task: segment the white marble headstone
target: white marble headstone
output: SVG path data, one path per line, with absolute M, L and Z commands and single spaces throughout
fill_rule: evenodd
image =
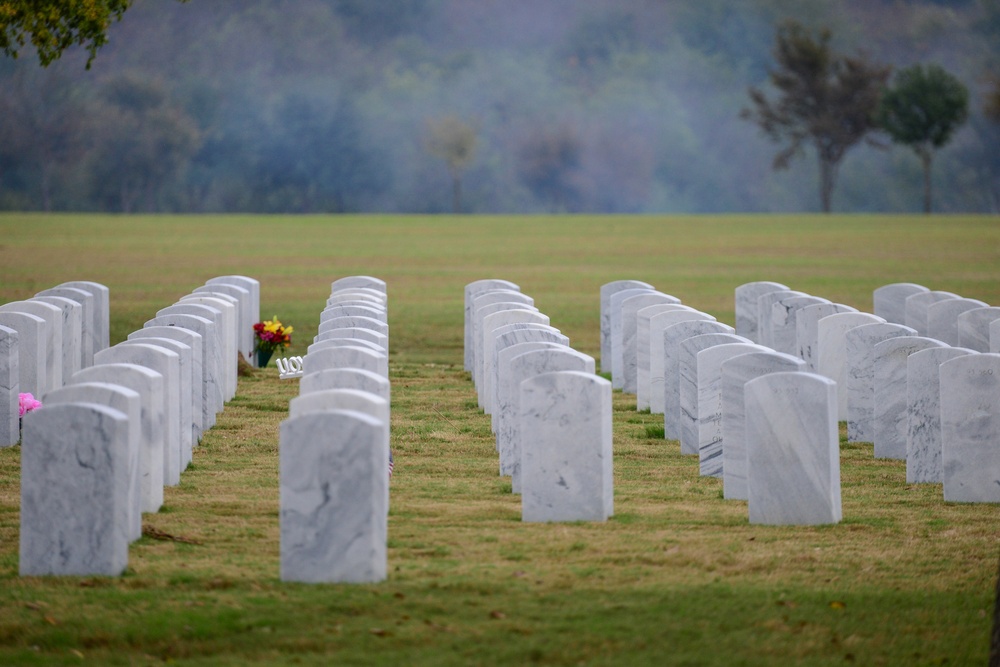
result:
M 504 422 L 516 417 L 517 412 L 513 410 L 516 395 L 519 391 L 520 379 L 514 382 L 511 375 L 508 371 L 512 358 L 531 350 L 552 348 L 563 349 L 571 349 L 567 345 L 547 340 L 534 340 L 510 344 L 506 344 L 498 350 L 497 363 L 496 407 L 491 414 L 491 429 L 497 438 L 497 451 L 500 451 L 500 432 L 505 429 Z
M 611 326 L 610 300 L 612 294 L 628 289 L 636 289 L 655 290 L 651 284 L 636 280 L 619 280 L 603 284 L 600 289 L 600 368 L 602 372 L 612 373 Z
M 317 335 L 314 342 L 321 342 L 322 340 L 338 338 L 351 338 L 362 339 L 377 344 L 384 352 L 388 353 L 388 337 L 385 335 L 373 330 L 359 327 L 340 327 L 342 328 L 331 329 L 326 331 L 322 334 Z
M 796 352 L 793 353 L 804 361 L 808 372 L 818 372 L 818 321 L 830 315 L 848 312 L 859 312 L 852 307 L 843 304 L 829 303 L 808 305 L 796 313 Z
M 679 440 L 681 436 L 680 415 L 681 408 L 680 399 L 680 346 L 683 341 L 694 336 L 713 333 L 734 334 L 733 327 L 711 320 L 686 320 L 670 325 L 663 330 L 663 405 L 665 440 Z
M 339 317 L 353 317 L 357 316 L 375 319 L 384 323 L 388 323 L 387 312 L 385 308 L 373 303 L 368 305 L 341 305 L 327 306 L 321 311 L 320 318 L 320 323 Z
M 680 304 L 680 298 L 658 292 L 652 292 L 633 296 L 623 300 L 620 305 L 622 324 L 622 353 L 623 365 L 621 369 L 623 393 L 636 394 L 638 379 L 637 375 L 638 311 L 646 307 L 657 304 Z
M 329 368 L 358 368 L 374 372 L 388 379 L 388 360 L 386 355 L 382 353 L 359 344 L 322 348 L 308 354 L 303 358 L 303 374 L 308 374 Z
M 637 394 L 637 409 L 648 407 L 652 414 L 665 414 L 665 370 L 664 345 L 665 330 L 669 327 L 684 321 L 716 321 L 713 316 L 703 312 L 675 305 L 676 310 L 656 314 L 651 317 L 649 325 L 648 404 L 644 403 L 641 394 Z M 732 327 L 722 324 L 726 331 L 733 331 Z M 663 308 L 670 307 L 664 304 Z M 638 390 L 642 391 L 641 384 Z
M 389 333 L 388 324 L 373 318 L 361 316 L 354 316 L 348 317 L 337 317 L 320 323 L 317 336 L 313 340 L 317 340 L 328 332 L 340 328 L 362 328 L 371 330 L 381 334 L 388 338 Z
M 947 299 L 930 304 L 927 309 L 927 331 L 926 336 L 936 339 L 953 346 L 959 345 L 958 334 L 958 323 L 959 315 L 969 310 L 987 307 L 986 303 L 975 299 L 963 298 Z
M 904 324 L 916 330 L 920 336 L 928 336 L 928 308 L 934 303 L 944 300 L 962 298 L 958 295 L 950 292 L 936 291 L 917 292 L 905 298 L 904 303 L 904 314 L 905 320 Z
M 623 373 L 624 367 L 623 326 L 621 303 L 627 299 L 637 295 L 657 293 L 656 290 L 644 288 L 629 288 L 610 294 L 609 301 L 610 337 L 611 353 L 611 371 L 613 387 L 617 389 L 621 389 L 624 379 Z
M 476 340 L 473 335 L 472 328 L 472 303 L 475 297 L 484 292 L 496 289 L 507 289 L 520 292 L 519 286 L 509 281 L 497 279 L 485 279 L 466 284 L 464 291 L 464 321 L 465 325 L 464 336 L 464 370 L 471 371 L 475 368 L 475 351 Z
M 940 365 L 941 403 L 942 459 L 944 500 L 958 502 L 1000 503 L 1000 384 L 1000 354 L 982 353 L 957 357 Z
M 838 415 L 843 420 L 848 419 L 847 392 L 847 363 L 846 334 L 851 328 L 872 323 L 885 323 L 882 319 L 872 314 L 857 312 L 849 312 L 830 315 L 819 320 L 817 326 L 817 365 L 818 373 L 835 381 L 838 399 Z
M 803 292 L 792 290 L 784 289 L 767 292 L 758 297 L 757 311 L 758 315 L 757 336 L 757 342 L 774 350 L 773 309 L 774 304 L 785 299 L 796 297 L 810 296 Z
M 483 373 L 487 364 L 485 348 L 483 347 L 486 334 L 484 327 L 485 321 L 488 316 L 504 311 L 528 311 L 539 314 L 538 309 L 532 305 L 515 301 L 503 301 L 488 303 L 479 303 L 485 298 L 494 293 L 487 293 L 476 299 L 473 305 L 473 320 L 472 327 L 477 345 L 474 353 L 478 363 L 472 378 L 474 386 L 481 389 L 484 379 Z
M 93 364 L 93 355 L 96 349 L 100 349 L 95 339 L 94 323 L 96 317 L 94 313 L 97 307 L 94 294 L 77 288 L 67 287 L 55 287 L 38 292 L 35 296 L 55 296 L 67 298 L 78 303 L 82 307 L 81 319 L 81 345 L 80 350 L 81 356 L 79 368 L 85 368 Z
M 651 358 L 653 351 L 650 345 L 651 320 L 661 313 L 682 311 L 692 313 L 700 312 L 693 308 L 680 304 L 672 304 L 667 303 L 648 306 L 637 311 L 636 316 L 637 325 L 636 340 L 636 405 L 638 411 L 650 409 L 650 395 L 651 391 L 650 368 Z M 662 339 L 662 328 L 658 328 L 658 335 Z M 662 348 L 662 344 L 656 347 Z
M 792 296 L 781 298 L 772 304 L 771 321 L 771 342 L 770 347 L 776 351 L 793 355 L 798 355 L 797 324 L 798 312 L 808 306 L 819 304 L 830 304 L 828 300 L 818 297 L 807 295 L 801 296 Z
M 19 372 L 18 335 L 17 331 L 5 326 L 0 326 L 0 447 L 8 447 L 16 444 L 20 438 L 19 419 Z
M 352 288 L 367 288 L 377 290 L 384 294 L 387 294 L 387 285 L 385 281 L 375 277 L 364 275 L 353 275 L 334 280 L 331 284 L 331 292 L 343 289 Z
M 303 395 L 313 392 L 331 389 L 355 389 L 372 393 L 390 402 L 390 381 L 378 373 L 358 368 L 331 368 L 312 373 L 303 375 L 299 382 L 299 394 Z
M 225 400 L 222 375 L 223 369 L 221 346 L 213 321 L 201 316 L 171 312 L 156 317 L 146 322 L 142 328 L 157 326 L 177 326 L 193 331 L 202 337 L 202 366 L 204 375 L 203 392 L 203 426 L 205 430 L 214 426 L 217 414 L 223 410 Z
M 551 324 L 548 316 L 538 312 L 526 310 L 508 310 L 494 313 L 485 317 L 482 324 L 483 341 L 480 348 L 483 363 L 480 373 L 481 384 L 477 386 L 483 408 L 486 414 L 491 414 L 495 392 L 496 359 L 497 351 L 497 339 L 502 335 L 514 329 L 535 326 L 542 326 L 547 327 Z
M 682 454 L 699 455 L 699 407 L 697 353 L 714 346 L 733 343 L 752 343 L 748 338 L 729 333 L 707 333 L 683 339 L 677 349 L 679 413 L 678 417 L 680 450 Z
M 29 313 L 17 312 L 0 312 L 0 325 L 16 331 L 18 335 L 18 376 L 19 392 L 30 393 L 37 399 L 41 400 L 45 387 L 47 353 L 45 347 L 45 338 L 44 334 L 45 320 Z
M 494 407 L 499 404 L 500 368 L 501 354 L 510 348 L 523 343 L 550 343 L 569 348 L 569 338 L 560 333 L 558 329 L 544 325 L 519 323 L 505 326 L 499 329 L 495 344 L 495 359 L 491 382 L 492 396 L 487 414 L 491 414 L 491 426 L 497 428 L 500 424 L 492 419 L 496 411 Z M 509 361 L 512 357 L 505 354 L 504 359 Z
M 757 281 L 740 285 L 735 290 L 735 315 L 736 321 L 735 334 L 744 336 L 754 342 L 758 342 L 758 299 L 761 295 L 778 290 L 786 290 L 790 287 L 780 283 L 769 281 Z
M 223 294 L 236 299 L 238 303 L 238 313 L 237 336 L 239 353 L 242 359 L 252 364 L 254 356 L 254 336 L 253 325 L 260 320 L 255 319 L 256 314 L 253 310 L 252 293 L 245 287 L 230 283 L 214 283 L 193 289 L 193 293 Z
M 957 324 L 958 332 L 958 345 L 981 352 L 989 352 L 991 339 L 990 328 L 993 322 L 1000 320 L 1000 307 L 986 307 L 968 310 L 959 315 Z
M 16 301 L 0 305 L 0 312 L 25 313 L 32 315 L 42 320 L 38 327 L 38 333 L 42 342 L 41 351 L 44 356 L 44 373 L 38 376 L 37 390 L 33 392 L 36 398 L 42 397 L 45 393 L 62 385 L 62 353 L 61 349 L 62 333 L 62 320 L 60 311 L 54 306 L 40 302 Z M 22 339 L 26 336 L 22 332 Z
M 873 290 L 873 313 L 891 323 L 906 324 L 905 313 L 905 299 L 914 294 L 922 292 L 929 292 L 928 288 L 918 284 L 905 282 L 888 284 Z
M 193 444 L 197 444 L 201 436 L 207 428 L 204 421 L 205 417 L 203 386 L 205 381 L 203 342 L 202 336 L 196 332 L 182 327 L 174 326 L 148 326 L 128 334 L 128 340 L 133 340 L 147 338 L 164 338 L 178 341 L 191 349 L 191 403 L 192 407 L 191 414 L 193 429 Z
M 81 352 L 83 325 L 83 307 L 80 303 L 64 297 L 52 296 L 36 296 L 29 300 L 42 302 L 58 307 L 62 313 L 62 347 L 61 376 L 63 382 L 81 368 L 82 353 Z
M 61 283 L 58 287 L 79 289 L 90 293 L 94 296 L 93 329 L 94 353 L 110 346 L 110 291 L 108 287 L 100 283 L 89 281 L 70 281 Z
M 853 327 L 844 333 L 845 364 L 846 372 L 848 440 L 852 442 L 874 442 L 874 402 L 875 368 L 874 345 L 896 337 L 916 335 L 916 331 L 903 325 L 888 323 L 874 323 Z

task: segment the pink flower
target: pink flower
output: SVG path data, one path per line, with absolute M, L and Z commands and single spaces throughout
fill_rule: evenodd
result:
M 19 417 L 23 417 L 27 413 L 41 407 L 42 403 L 34 398 L 31 393 L 19 393 Z

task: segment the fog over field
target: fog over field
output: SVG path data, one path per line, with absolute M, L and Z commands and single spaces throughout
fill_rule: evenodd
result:
M 917 0 L 624 0 L 191 0 L 137 0 L 87 71 L 85 53 L 75 51 L 43 70 L 31 52 L 0 63 L 0 208 L 11 210 L 78 210 L 192 212 L 403 212 L 527 213 L 794 212 L 819 210 L 817 159 L 811 148 L 778 173 L 770 167 L 778 148 L 738 113 L 749 104 L 748 87 L 766 86 L 777 24 L 792 17 L 812 29 L 829 28 L 835 51 L 898 67 L 936 62 L 960 79 L 970 91 L 970 118 L 934 162 L 935 211 L 996 213 L 1000 208 L 1000 124 L 984 117 L 984 99 L 1000 63 L 1000 3 L 996 0 L 923 1 Z M 850 151 L 841 166 L 832 209 L 843 212 L 909 212 L 921 210 L 923 181 L 920 161 L 910 150 L 875 135 L 882 147 L 862 145 Z M 449 165 L 441 154 L 461 140 L 461 159 Z

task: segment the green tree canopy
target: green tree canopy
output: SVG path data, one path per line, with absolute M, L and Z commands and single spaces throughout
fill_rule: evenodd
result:
M 757 123 L 766 136 L 778 143 L 788 144 L 774 157 L 774 169 L 787 169 L 792 158 L 803 152 L 803 146 L 811 143 L 818 156 L 820 171 L 820 195 L 823 212 L 829 212 L 839 164 L 847 151 L 876 129 L 874 117 L 882 90 L 891 68 L 872 63 L 861 56 L 849 57 L 836 54 L 830 48 L 831 32 L 823 28 L 815 36 L 797 21 L 786 21 L 778 27 L 774 55 L 777 65 L 768 78 L 778 94 L 773 102 L 762 90 L 751 87 L 749 91 L 752 107 L 741 110 L 741 118 Z
M 925 67 L 918 64 L 897 72 L 893 85 L 884 92 L 879 108 L 878 121 L 895 143 L 907 145 L 921 158 L 924 171 L 924 209 L 927 214 L 932 210 L 931 187 L 931 170 L 934 153 L 951 139 L 952 135 L 967 120 L 969 95 L 967 89 L 959 80 L 939 66 L 932 64 Z
M 437 120 L 428 120 L 428 137 L 426 145 L 428 153 L 445 161 L 452 179 L 453 191 L 453 213 L 461 213 L 461 174 L 474 158 L 477 142 L 477 133 L 474 127 L 454 116 L 450 115 Z

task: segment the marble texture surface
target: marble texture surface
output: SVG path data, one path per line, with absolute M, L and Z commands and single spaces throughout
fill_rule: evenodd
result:
M 637 347 L 638 311 L 648 306 L 659 304 L 680 304 L 680 299 L 671 295 L 655 292 L 631 296 L 621 301 L 622 337 L 622 389 L 624 393 L 637 394 Z
M 992 323 L 1000 319 L 1000 307 L 984 307 L 966 311 L 959 315 L 957 322 L 958 336 L 957 345 L 975 350 L 979 352 L 990 352 L 991 337 L 990 330 Z
M 280 426 L 279 445 L 280 511 L 280 576 L 282 580 L 310 583 L 371 583 L 385 580 L 387 573 L 388 449 L 385 423 L 369 415 L 351 410 L 331 410 L 306 414 L 283 421 Z
M 19 415 L 19 371 L 18 334 L 16 330 L 0 325 L 0 447 L 7 447 L 15 445 L 20 440 Z
M 907 374 L 906 475 L 907 483 L 941 483 L 943 474 L 941 455 L 940 365 L 946 361 L 975 352 L 964 348 L 944 347 L 919 351 L 907 356 Z
M 58 343 L 61 347 L 62 334 L 61 317 L 56 307 L 40 302 L 16 301 L 0 305 L 0 313 L 24 313 L 32 315 L 42 320 L 37 327 L 38 335 L 41 339 L 41 347 L 40 351 L 44 358 L 39 371 L 36 391 L 32 392 L 36 398 L 41 398 L 49 391 L 62 385 L 62 354 L 60 348 L 55 347 Z
M 681 322 L 690 321 L 716 321 L 713 315 L 685 307 L 675 306 L 676 310 L 656 314 L 651 317 L 649 323 L 648 406 L 641 397 L 642 386 L 639 387 L 640 393 L 637 397 L 637 409 L 649 408 L 652 414 L 665 414 L 665 360 L 664 356 L 665 346 L 665 329 Z M 733 331 L 732 327 L 724 324 L 725 330 L 714 328 L 718 331 Z
M 757 342 L 770 348 L 774 349 L 773 311 L 773 305 L 777 302 L 788 298 L 810 296 L 803 292 L 786 289 L 781 289 L 767 292 L 758 296 L 757 311 L 758 315 L 757 336 Z
M 681 408 L 680 395 L 680 346 L 683 341 L 694 336 L 714 333 L 725 334 L 734 334 L 733 327 L 711 320 L 689 320 L 675 323 L 665 328 L 663 335 L 663 405 L 665 440 L 679 440 L 681 436 L 680 415 Z M 696 450 L 688 453 L 696 453 Z
M 499 435 L 503 421 L 510 418 L 510 411 L 514 401 L 513 394 L 519 391 L 519 385 L 511 383 L 511 374 L 506 372 L 513 358 L 528 351 L 539 349 L 571 349 L 567 345 L 549 340 L 537 340 L 510 344 L 506 344 L 498 350 L 497 361 L 496 409 L 491 414 L 491 429 L 497 438 L 497 449 L 499 453 Z
M 93 335 L 94 353 L 110 346 L 110 290 L 106 285 L 92 281 L 70 281 L 62 283 L 57 287 L 78 289 L 88 292 L 93 295 Z
M 723 412 L 722 401 L 722 374 L 721 367 L 723 362 L 734 357 L 753 352 L 773 352 L 769 347 L 752 343 L 730 343 L 713 346 L 699 351 L 696 355 L 697 444 L 699 459 L 699 475 L 722 478 L 724 463 L 723 453 L 725 445 L 722 427 Z
M 361 328 L 368 329 L 389 337 L 389 331 L 388 324 L 373 318 L 361 316 L 354 316 L 337 317 L 320 323 L 317 334 L 314 338 L 314 342 L 320 339 L 330 331 L 341 328 Z
M 365 346 L 360 343 L 356 344 L 322 348 L 309 353 L 303 359 L 303 373 L 308 374 L 331 368 L 358 368 L 374 372 L 388 379 L 388 360 L 387 355 Z
M 926 336 L 939 340 L 951 346 L 959 346 L 958 333 L 958 323 L 959 315 L 969 310 L 987 307 L 986 303 L 975 299 L 963 298 L 947 299 L 930 304 L 927 309 L 927 319 L 928 323 Z
M 726 499 L 747 500 L 747 454 L 745 438 L 744 384 L 750 380 L 770 373 L 781 372 L 801 372 L 805 370 L 805 362 L 794 356 L 772 351 L 762 352 L 752 352 L 724 360 L 721 365 L 722 383 L 721 391 L 722 409 L 723 465 L 723 492 Z
M 916 330 L 920 336 L 928 336 L 928 308 L 934 303 L 947 299 L 961 298 L 958 294 L 942 291 L 934 290 L 925 292 L 919 292 L 906 297 L 904 304 L 904 314 L 905 320 L 904 324 Z
M 129 543 L 138 539 L 142 536 L 142 466 L 141 457 L 143 452 L 141 415 L 142 405 L 141 397 L 139 393 L 122 385 L 100 382 L 86 382 L 88 383 L 69 384 L 46 394 L 45 407 L 65 403 L 91 403 L 107 407 L 120 412 L 128 418 L 127 441 L 127 477 L 126 514 Z
M 540 314 L 537 308 L 531 305 L 514 301 L 504 301 L 488 303 L 480 305 L 478 298 L 473 304 L 473 333 L 477 342 L 475 354 L 477 361 L 477 366 L 473 373 L 472 379 L 474 387 L 481 388 L 484 381 L 484 372 L 486 365 L 484 342 L 486 336 L 484 327 L 486 318 L 494 314 L 504 311 L 531 312 Z M 498 321 L 495 319 L 490 322 Z
M 492 416 L 499 399 L 498 392 L 500 379 L 499 356 L 501 352 L 514 345 L 525 342 L 550 342 L 569 347 L 569 339 L 556 329 L 546 325 L 527 323 L 515 323 L 501 328 L 496 331 L 497 335 L 493 348 L 491 376 L 489 387 L 490 392 L 489 409 L 492 424 Z
M 67 298 L 78 303 L 82 307 L 81 320 L 81 356 L 79 368 L 84 368 L 93 364 L 93 355 L 97 346 L 95 339 L 94 323 L 95 319 L 94 311 L 97 307 L 95 296 L 90 292 L 70 287 L 53 287 L 36 293 L 35 297 L 48 296 L 54 296 Z
M 256 366 L 256 356 L 253 352 L 254 340 L 252 325 L 257 322 L 261 321 L 260 312 L 260 283 L 255 279 L 247 276 L 237 275 L 226 275 L 212 278 L 206 281 L 205 285 L 209 287 L 220 285 L 229 285 L 245 290 L 249 295 L 245 308 L 245 318 L 251 325 L 246 331 L 242 332 L 241 345 L 241 350 L 245 348 L 249 351 L 248 361 L 252 366 Z
M 363 338 L 347 337 L 338 337 L 328 336 L 323 339 L 315 342 L 308 346 L 307 351 L 307 355 L 320 350 L 329 348 L 345 346 L 351 346 L 367 348 L 380 354 L 386 355 L 387 350 L 379 344 Z
M 531 376 L 521 384 L 520 413 L 522 520 L 526 522 L 603 521 L 613 515 L 612 388 L 610 381 L 596 375 L 574 371 L 562 371 Z
M 61 379 L 63 383 L 77 371 L 81 368 L 81 352 L 83 325 L 83 307 L 80 303 L 64 297 L 50 296 L 36 296 L 28 300 L 43 302 L 59 308 L 62 315 L 61 348 Z
M 810 372 L 770 373 L 749 381 L 745 384 L 746 440 L 748 459 L 748 510 L 750 524 L 785 525 L 813 525 L 839 523 L 842 517 L 836 385 L 828 378 Z
M 559 330 L 550 327 L 549 317 L 542 313 L 525 310 L 503 311 L 486 316 L 483 321 L 483 342 L 481 347 L 483 362 L 481 373 L 481 385 L 477 387 L 485 414 L 491 414 L 495 392 L 497 354 L 499 337 L 514 330 L 530 328 L 543 328 L 559 334 Z
M 44 397 L 47 353 L 44 334 L 45 320 L 29 313 L 17 312 L 0 312 L 0 325 L 18 332 L 19 373 L 18 380 L 20 392 L 30 393 L 37 398 Z
M 797 326 L 797 320 L 798 312 L 807 306 L 830 303 L 827 299 L 809 295 L 783 297 L 774 302 L 771 308 L 771 342 L 769 346 L 776 351 L 793 355 L 798 355 Z
M 198 333 L 202 338 L 203 369 L 205 380 L 203 387 L 203 423 L 206 430 L 215 425 L 217 415 L 223 410 L 225 402 L 224 388 L 222 375 L 224 371 L 221 346 L 216 326 L 212 320 L 198 315 L 193 315 L 183 312 L 175 312 L 172 305 L 144 324 L 143 328 L 155 326 L 178 326 Z M 197 308 L 202 306 L 194 305 L 189 308 Z
M 511 402 L 506 405 L 497 407 L 506 411 L 501 422 L 504 428 L 497 433 L 497 440 L 500 462 L 500 474 L 512 476 L 512 493 L 520 493 L 522 484 L 521 457 L 521 440 L 519 415 L 521 414 L 521 384 L 529 378 L 546 373 L 561 371 L 577 371 L 587 374 L 593 375 L 595 370 L 595 360 L 589 356 L 565 346 L 561 348 L 545 348 L 527 351 L 512 358 L 504 374 L 508 379 L 508 383 L 514 390 L 508 397 Z
M 391 398 L 390 383 L 388 379 L 374 372 L 356 368 L 331 368 L 308 374 L 304 374 L 299 381 L 299 394 L 304 395 L 309 393 L 331 389 L 356 389 L 375 394 L 388 402 Z
M 791 288 L 783 284 L 771 281 L 757 281 L 743 284 L 735 288 L 735 317 L 736 321 L 735 334 L 744 336 L 754 342 L 759 342 L 758 325 L 759 320 L 758 313 L 758 299 L 760 295 L 779 290 L 786 290 Z
M 128 495 L 128 416 L 107 406 L 85 403 L 66 403 L 48 406 L 25 415 L 21 459 L 21 482 L 19 572 L 21 576 L 70 575 L 121 575 L 128 563 L 129 526 L 127 513 Z
M 958 357 L 944 362 L 940 367 L 941 400 L 942 465 L 944 500 L 954 502 L 1000 503 L 1000 376 L 1000 354 L 980 353 Z
M 948 347 L 942 342 L 932 338 L 913 336 L 901 336 L 878 343 L 873 347 L 872 356 L 874 372 L 873 417 L 873 435 L 874 457 L 907 460 L 907 360 L 910 355 L 921 350 Z
M 125 387 L 138 393 L 140 397 L 140 445 L 139 464 L 141 511 L 145 513 L 156 513 L 163 504 L 164 492 L 165 405 L 164 400 L 165 382 L 161 374 L 143 366 L 129 363 L 115 363 L 88 367 L 80 370 L 69 380 L 69 384 L 94 383 L 105 383 Z
M 903 325 L 888 323 L 875 323 L 853 327 L 845 332 L 844 339 L 846 378 L 848 440 L 852 442 L 874 442 L 874 404 L 875 366 L 874 345 L 896 337 L 916 335 L 916 331 Z
M 707 333 L 683 339 L 677 349 L 678 373 L 678 428 L 681 453 L 699 456 L 699 406 L 697 356 L 701 351 L 714 346 L 732 343 L 752 343 L 748 338 L 729 333 Z
M 612 373 L 611 326 L 610 301 L 611 295 L 626 289 L 636 289 L 655 290 L 651 284 L 636 280 L 617 280 L 602 285 L 600 289 L 600 368 L 602 372 Z
M 476 339 L 473 334 L 472 327 L 472 303 L 476 296 L 487 291 L 499 289 L 507 289 L 520 292 L 520 287 L 516 284 L 509 281 L 498 279 L 483 279 L 466 284 L 464 290 L 464 370 L 472 372 L 475 367 L 475 349 Z
M 203 345 L 203 337 L 195 331 L 181 327 L 173 326 L 151 326 L 144 327 L 129 334 L 127 340 L 134 340 L 148 338 L 154 338 L 174 340 L 185 345 L 191 349 L 190 361 L 191 367 L 191 418 L 193 430 L 193 444 L 197 444 L 201 436 L 207 428 L 204 422 L 204 395 L 202 390 L 205 380 Z
M 237 347 L 240 357 L 249 363 L 254 356 L 254 338 L 253 325 L 260 320 L 252 319 L 251 315 L 252 303 L 252 296 L 249 290 L 244 287 L 234 284 L 217 283 L 196 287 L 192 292 L 196 294 L 203 293 L 210 296 L 224 295 L 236 299 L 237 309 Z
M 849 312 L 859 312 L 848 305 L 833 303 L 808 305 L 796 313 L 796 350 L 794 354 L 804 361 L 808 372 L 818 372 L 818 321 L 830 315 Z
M 387 285 L 385 281 L 376 277 L 365 275 L 354 275 L 342 277 L 331 282 L 331 292 L 342 289 L 353 288 L 365 288 L 377 290 L 384 294 L 387 294 Z
M 185 466 L 184 441 L 181 436 L 182 427 L 180 417 L 181 392 L 180 387 L 179 355 L 167 349 L 146 343 L 133 342 L 129 344 L 119 344 L 101 351 L 95 354 L 95 365 L 127 363 L 141 366 L 157 372 L 164 378 L 163 389 L 164 418 L 163 461 L 163 482 L 165 486 L 177 486 L 180 482 L 180 475 Z
M 995 353 L 1000 353 L 1000 320 L 991 322 L 989 326 L 990 348 L 990 352 Z
M 195 384 L 194 377 L 193 356 L 194 352 L 191 347 L 178 340 L 164 337 L 137 337 L 124 340 L 118 345 L 137 344 L 148 344 L 162 347 L 178 355 L 178 371 L 180 400 L 178 408 L 179 414 L 179 437 L 181 445 L 181 456 L 180 471 L 185 470 L 192 460 L 192 453 L 194 446 L 198 444 L 199 433 L 195 426 L 194 413 L 195 409 L 193 395 L 200 391 L 200 384 Z
M 817 322 L 817 369 L 819 374 L 837 382 L 838 416 L 842 421 L 847 419 L 847 368 L 846 334 L 851 328 L 874 323 L 884 323 L 882 319 L 872 314 L 856 312 L 831 314 Z
M 930 291 L 927 287 L 913 283 L 902 282 L 884 285 L 873 291 L 873 313 L 891 323 L 906 324 L 905 313 L 905 299 L 913 294 Z
M 220 295 L 205 296 L 197 294 L 192 294 L 183 296 L 176 304 L 180 306 L 191 304 L 204 305 L 220 312 L 220 316 L 216 321 L 218 325 L 218 332 L 222 346 L 223 375 L 226 400 L 230 400 L 235 397 L 237 389 L 239 348 L 238 314 L 236 298 Z
M 381 350 L 388 353 L 388 337 L 385 335 L 373 330 L 359 327 L 341 327 L 328 330 L 323 333 L 316 336 L 313 342 L 317 343 L 327 339 L 346 338 L 352 338 L 365 340 L 377 344 Z
M 473 357 L 481 353 L 478 344 L 482 339 L 482 319 L 488 314 L 505 309 L 524 309 L 539 312 L 534 305 L 533 298 L 518 291 L 510 290 L 492 290 L 480 294 L 473 298 L 470 313 L 470 327 L 472 334 L 472 339 L 478 343 L 474 346 Z M 473 372 L 473 384 L 479 381 L 478 374 Z
M 652 350 L 650 346 L 650 325 L 652 318 L 666 312 L 699 312 L 695 309 L 681 304 L 672 304 L 667 303 L 648 306 L 637 311 L 636 318 L 636 400 L 637 410 L 642 411 L 650 408 L 650 396 L 651 392 L 650 379 L 650 367 Z M 662 338 L 662 327 L 658 331 Z
M 353 317 L 358 316 L 369 317 L 387 324 L 387 312 L 385 308 L 373 303 L 368 305 L 341 305 L 327 306 L 321 311 L 320 318 L 320 322 L 322 323 L 328 320 L 340 317 Z
M 621 389 L 624 381 L 624 366 L 623 325 L 621 305 L 623 301 L 636 295 L 656 293 L 655 289 L 637 288 L 630 288 L 612 294 L 609 299 L 610 319 L 611 354 L 611 366 L 612 384 L 615 389 Z

